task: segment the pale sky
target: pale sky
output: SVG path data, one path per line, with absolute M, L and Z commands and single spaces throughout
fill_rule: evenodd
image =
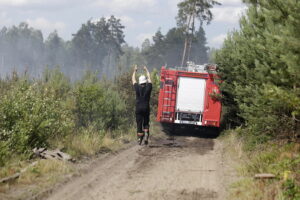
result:
M 151 38 L 160 27 L 164 35 L 170 29 L 176 26 L 177 5 L 180 0 L 84 0 L 86 1 L 78 0 L 0 0 L 0 29 L 4 26 L 18 25 L 19 23 L 24 21 L 34 28 L 42 30 L 46 39 L 51 31 L 57 30 L 60 36 L 66 40 L 71 39 L 73 33 L 77 32 L 81 25 L 90 19 L 96 20 L 102 17 L 106 17 L 113 15 L 121 19 L 121 23 L 126 27 L 124 31 L 126 36 L 125 39 L 128 44 L 134 46 L 140 46 L 143 41 L 147 38 Z M 208 42 L 208 46 L 220 48 L 227 33 L 228 32 L 239 28 L 238 20 L 246 6 L 239 0 L 218 0 L 223 5 L 213 8 L 214 18 L 211 24 L 205 27 L 206 34 Z

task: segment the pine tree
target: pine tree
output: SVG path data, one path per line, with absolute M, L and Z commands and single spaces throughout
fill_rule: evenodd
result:
M 147 65 L 149 66 L 149 69 L 158 68 L 162 66 L 166 63 L 165 56 L 165 42 L 164 44 L 165 37 L 161 32 L 160 28 L 155 34 L 153 37 L 153 42 L 154 42 L 149 48 L 145 49 L 144 50 L 142 53 L 143 57 L 144 55 L 147 61 Z
M 181 65 L 183 68 L 183 66 L 189 57 L 191 55 L 189 55 L 192 43 L 195 30 L 196 19 L 197 20 L 199 21 L 201 26 L 205 22 L 210 23 L 213 17 L 212 13 L 210 9 L 215 5 L 220 5 L 220 3 L 214 0 L 184 0 L 178 4 L 178 8 L 179 8 L 178 12 L 177 21 L 178 27 L 183 28 L 185 31 L 185 39 L 183 52 Z
M 225 98 L 225 103 L 232 108 L 232 119 L 240 119 L 241 123 L 243 120 L 249 132 L 264 140 L 270 137 L 282 135 L 293 137 L 299 130 L 300 108 L 300 58 L 299 53 L 300 45 L 300 1 L 271 0 L 251 1 L 246 1 L 249 7 L 245 16 L 240 20 L 241 30 L 230 34 L 225 42 L 223 47 L 217 54 L 216 59 L 219 65 L 219 69 L 223 82 L 221 85 Z
M 54 67 L 58 65 L 61 67 L 63 67 L 66 55 L 66 52 L 65 43 L 62 38 L 60 38 L 56 30 L 55 32 L 50 33 L 46 41 L 45 42 L 45 51 L 47 63 L 50 67 Z
M 191 46 L 190 55 L 191 53 L 190 60 L 191 60 L 198 64 L 201 64 L 208 63 L 208 52 L 209 48 L 205 45 L 207 45 L 206 35 L 205 37 L 205 32 L 202 26 L 200 26 L 198 31 L 195 34 L 195 40 Z

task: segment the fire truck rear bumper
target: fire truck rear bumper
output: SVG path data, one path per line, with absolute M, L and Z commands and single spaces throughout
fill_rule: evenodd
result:
M 202 124 L 202 122 L 191 121 L 183 120 L 175 120 L 174 123 L 177 124 L 183 124 L 194 125 L 201 126 Z

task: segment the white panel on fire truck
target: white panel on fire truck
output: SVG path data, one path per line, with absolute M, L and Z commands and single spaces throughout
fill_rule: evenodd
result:
M 177 100 L 176 110 L 183 112 L 195 112 L 199 113 L 204 111 L 205 90 L 206 86 L 206 81 L 205 79 L 186 77 L 179 77 L 178 81 Z

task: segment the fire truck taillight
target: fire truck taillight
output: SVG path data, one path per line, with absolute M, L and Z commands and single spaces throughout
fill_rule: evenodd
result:
M 212 126 L 217 126 L 217 121 L 205 121 L 205 125 Z

